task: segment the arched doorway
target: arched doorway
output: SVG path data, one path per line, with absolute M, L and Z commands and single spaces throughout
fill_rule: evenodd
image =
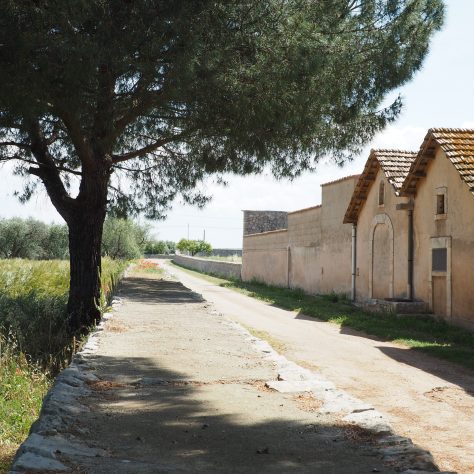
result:
M 393 227 L 390 218 L 385 213 L 376 215 L 372 224 L 370 247 L 370 258 L 369 293 L 371 298 L 378 299 L 393 298 Z

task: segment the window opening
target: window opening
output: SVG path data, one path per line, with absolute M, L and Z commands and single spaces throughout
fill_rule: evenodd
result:
M 379 185 L 378 206 L 383 206 L 384 204 L 384 190 L 385 186 L 383 181 L 381 181 Z
M 444 214 L 445 214 L 445 195 L 443 194 L 437 194 L 437 202 L 436 200 L 437 206 L 436 213 L 437 215 Z

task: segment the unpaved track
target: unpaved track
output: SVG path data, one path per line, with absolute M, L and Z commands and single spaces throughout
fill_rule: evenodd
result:
M 410 437 L 414 442 L 432 453 L 441 469 L 456 471 L 463 474 L 474 474 L 474 373 L 458 366 L 394 344 L 383 342 L 363 334 L 277 308 L 228 289 L 222 288 L 162 262 L 183 284 L 213 303 L 218 311 L 246 326 L 267 332 L 286 346 L 284 353 L 289 359 L 318 371 L 342 389 L 370 404 L 386 415 L 398 434 Z
M 89 409 L 82 410 L 68 433 L 60 433 L 62 438 L 90 447 L 82 450 L 54 446 L 58 437 L 46 430 L 39 452 L 45 452 L 45 442 L 53 443 L 52 456 L 73 469 L 74 473 L 137 474 L 196 472 L 213 473 L 271 473 L 368 474 L 372 472 L 395 474 L 394 469 L 382 463 L 380 453 L 370 442 L 348 436 L 347 429 L 339 425 L 337 416 L 318 411 L 309 398 L 298 404 L 294 394 L 284 394 L 266 389 L 264 382 L 277 379 L 277 366 L 251 344 L 247 335 L 227 319 L 221 316 L 208 304 L 178 282 L 132 277 L 122 281 L 120 295 L 123 301 L 95 338 L 97 347 L 91 354 L 82 356 L 88 370 L 97 379 L 89 384 L 92 392 L 81 398 L 81 403 Z M 99 453 L 83 455 L 90 448 Z

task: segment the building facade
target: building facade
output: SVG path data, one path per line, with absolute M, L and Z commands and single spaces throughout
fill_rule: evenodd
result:
M 470 279 L 474 258 L 474 130 L 454 129 L 430 129 L 418 152 L 394 150 L 372 150 L 361 174 L 323 185 L 321 205 L 287 214 L 284 229 L 285 216 L 275 215 L 280 228 L 244 234 L 242 277 L 246 280 L 255 279 L 272 284 L 305 290 L 310 293 L 345 293 L 362 302 L 395 300 L 424 302 L 430 312 L 455 324 L 474 329 L 474 285 Z

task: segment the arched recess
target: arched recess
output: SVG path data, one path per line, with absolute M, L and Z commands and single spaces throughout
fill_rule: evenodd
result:
M 372 222 L 369 237 L 369 299 L 377 298 L 381 299 L 386 298 L 393 298 L 394 290 L 394 236 L 393 225 L 390 218 L 387 214 L 376 214 Z M 386 284 L 386 296 L 384 288 Z

